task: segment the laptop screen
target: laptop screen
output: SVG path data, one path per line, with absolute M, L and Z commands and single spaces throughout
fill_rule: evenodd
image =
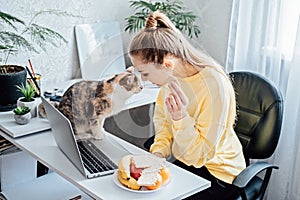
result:
M 41 97 L 43 104 L 45 108 L 48 120 L 49 120 L 53 135 L 58 146 L 61 150 L 76 167 L 85 175 L 86 175 L 85 170 L 83 166 L 81 155 L 79 153 L 78 147 L 76 141 L 70 121 L 58 110 L 47 100 L 43 97 Z

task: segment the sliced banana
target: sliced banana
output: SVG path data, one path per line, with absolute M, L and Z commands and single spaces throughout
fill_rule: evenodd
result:
M 135 179 L 131 177 L 126 179 L 122 177 L 122 173 L 119 169 L 118 172 L 118 179 L 120 182 L 122 184 L 130 189 L 137 190 L 138 190 L 142 187 L 138 185 L 136 180 Z

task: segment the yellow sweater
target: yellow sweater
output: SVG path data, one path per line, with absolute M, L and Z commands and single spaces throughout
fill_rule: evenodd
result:
M 191 77 L 178 79 L 182 89 L 189 100 L 189 104 L 187 108 L 189 115 L 182 119 L 177 121 L 172 120 L 171 116 L 167 110 L 164 101 L 170 92 L 167 86 L 163 86 L 160 90 L 156 103 L 154 115 L 154 122 L 156 135 L 154 142 L 150 148 L 150 152 L 161 152 L 165 157 L 172 155 L 187 165 L 192 165 L 199 168 L 205 165 L 212 175 L 223 181 L 231 184 L 235 177 L 246 167 L 242 151 L 242 147 L 233 129 L 236 114 L 235 93 L 229 80 L 223 75 L 210 67 L 206 67 L 197 74 Z

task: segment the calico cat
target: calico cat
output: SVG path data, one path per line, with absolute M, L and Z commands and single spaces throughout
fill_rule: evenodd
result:
M 74 131 L 76 139 L 85 139 L 87 138 L 102 139 L 105 133 L 103 126 L 105 118 L 109 117 L 120 112 L 124 105 L 126 100 L 134 94 L 139 93 L 142 89 L 141 83 L 137 75 L 133 73 L 133 67 L 129 67 L 124 73 L 117 74 L 112 77 L 99 81 L 81 81 L 74 84 L 67 89 L 63 96 L 61 101 L 56 106 L 60 112 L 62 112 L 70 121 Z M 42 111 L 41 114 L 43 116 Z

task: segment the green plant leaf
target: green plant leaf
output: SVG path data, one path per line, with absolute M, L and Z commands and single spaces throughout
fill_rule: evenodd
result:
M 39 50 L 46 51 L 46 45 L 50 44 L 57 47 L 63 43 L 67 43 L 67 40 L 59 33 L 55 31 L 48 27 L 42 26 L 35 23 L 36 18 L 43 14 L 50 14 L 59 16 L 63 16 L 80 17 L 75 15 L 70 14 L 64 11 L 54 10 L 43 10 L 35 13 L 31 19 L 28 23 L 26 23 L 18 18 L 7 13 L 0 11 L 0 52 L 3 56 L 3 60 L 1 57 L 0 61 L 4 61 L 4 65 L 9 57 L 9 55 L 17 53 L 21 51 L 32 51 L 39 54 Z
M 26 39 L 22 36 L 13 32 L 5 31 L 0 31 L 0 40 L 2 44 L 0 45 L 4 46 L 5 51 L 6 50 L 15 51 L 18 49 L 26 50 L 31 51 L 37 52 L 37 50 L 29 43 L 27 39 Z
M 17 28 L 14 24 L 14 23 L 18 23 L 24 25 L 25 27 L 25 25 L 24 21 L 21 20 L 16 17 L 13 16 L 7 13 L 0 11 L 0 20 L 1 20 L 7 24 L 14 29 L 17 30 Z
M 23 84 L 21 85 L 16 86 L 19 92 L 20 91 L 23 95 L 24 97 L 26 102 L 28 102 L 32 100 L 34 96 L 36 91 L 35 92 L 35 88 L 31 83 L 30 85 L 27 81 L 25 87 Z
M 35 24 L 31 24 L 31 26 L 27 27 L 24 32 L 30 35 L 31 35 L 31 40 L 34 42 L 45 51 L 46 51 L 45 48 L 46 43 L 49 43 L 56 47 L 57 47 L 60 45 L 62 40 L 65 43 L 67 43 L 67 41 L 62 35 L 55 31 L 49 28 Z
M 163 2 L 159 1 L 153 3 L 145 1 L 131 0 L 129 6 L 135 10 L 134 14 L 130 16 L 125 18 L 126 24 L 124 30 L 130 33 L 135 32 L 139 30 L 144 27 L 146 19 L 150 13 L 159 10 L 168 16 L 170 19 L 179 30 L 186 33 L 191 38 L 199 36 L 200 32 L 200 27 L 195 23 L 197 16 L 190 11 L 186 11 L 186 7 L 184 7 L 184 2 L 177 0 L 167 0 Z
M 30 111 L 29 107 L 25 106 L 19 106 L 13 110 L 14 113 L 18 115 L 23 115 L 29 113 Z
M 147 10 L 148 12 L 150 11 L 154 11 L 158 8 L 150 2 L 142 1 L 130 1 L 130 7 L 134 8 L 136 10 L 142 9 L 143 11 Z

